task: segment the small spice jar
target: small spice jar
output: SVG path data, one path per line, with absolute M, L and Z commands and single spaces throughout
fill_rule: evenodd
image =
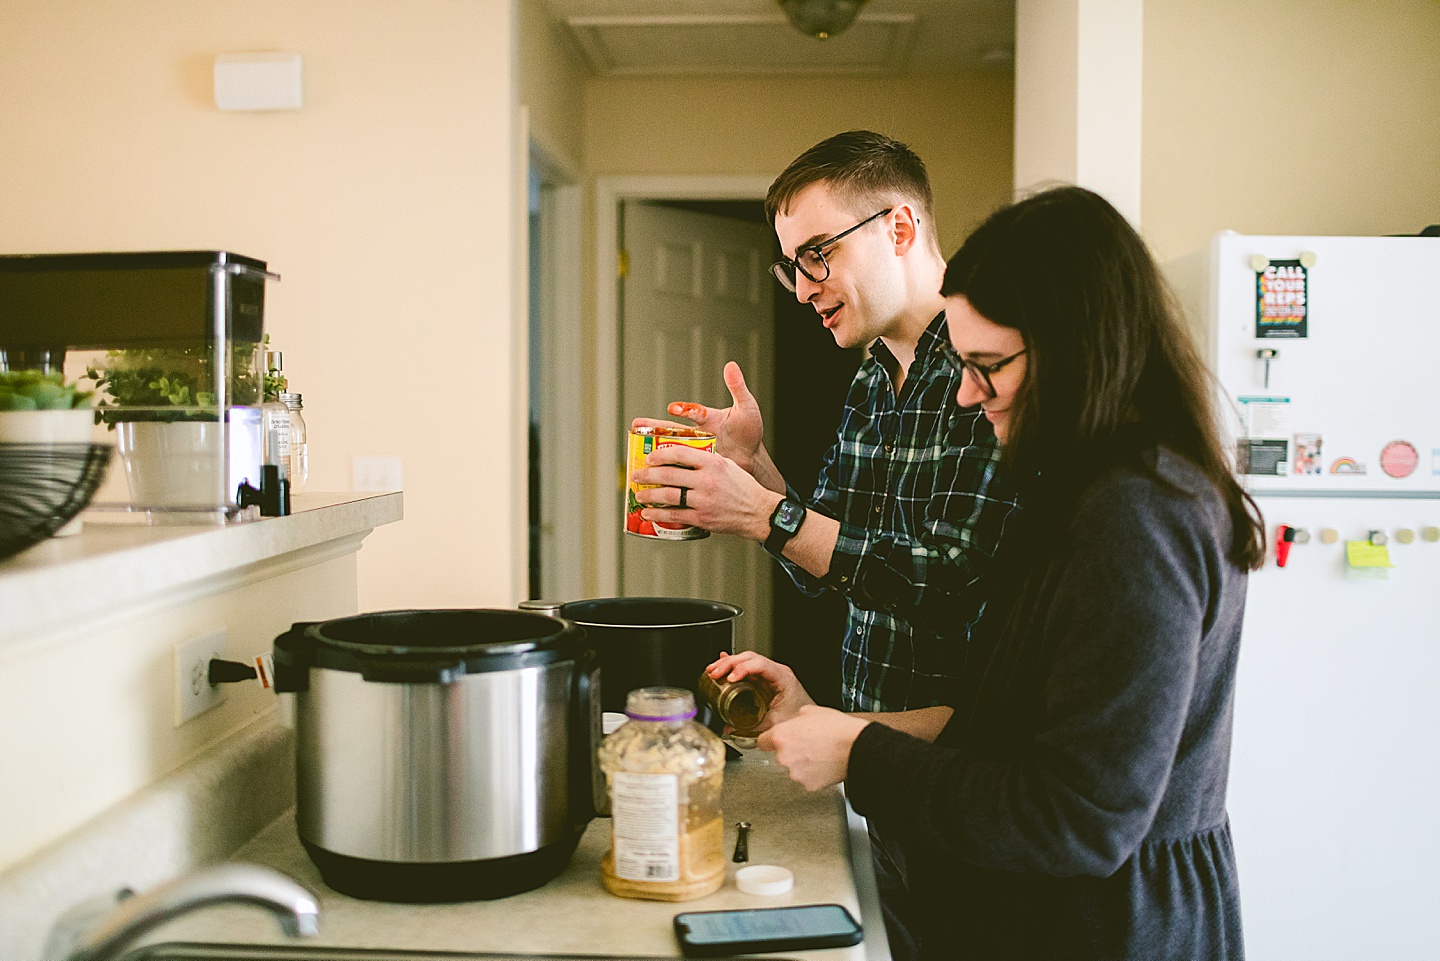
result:
M 629 721 L 605 738 L 598 755 L 606 778 L 612 817 L 612 844 L 601 862 L 602 881 L 611 893 L 625 897 L 670 901 L 685 901 L 712 893 L 723 884 L 725 876 L 724 834 L 721 799 L 725 752 L 723 743 L 715 734 L 693 720 L 697 711 L 692 693 L 682 689 L 656 687 L 630 691 L 625 708 Z
M 697 682 L 697 690 L 717 713 L 723 722 L 731 727 L 736 735 L 747 738 L 755 736 L 761 723 L 767 714 L 774 693 L 768 683 L 758 676 L 749 676 L 736 681 L 718 681 L 710 676 L 707 670 L 702 672 Z

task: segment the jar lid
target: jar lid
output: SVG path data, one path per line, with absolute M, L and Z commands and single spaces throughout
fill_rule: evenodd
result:
M 632 720 L 647 721 L 681 721 L 693 718 L 697 713 L 693 693 L 685 689 L 664 687 L 647 687 L 630 691 L 627 696 L 625 715 Z
M 744 893 L 756 895 L 771 896 L 785 894 L 793 888 L 794 874 L 786 868 L 773 865 L 750 865 L 737 870 L 735 876 L 737 887 Z

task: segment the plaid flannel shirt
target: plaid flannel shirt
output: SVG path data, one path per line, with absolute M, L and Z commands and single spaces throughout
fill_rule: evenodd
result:
M 851 384 L 836 443 L 828 450 L 809 507 L 840 522 L 840 531 L 827 576 L 819 579 L 784 558 L 778 558 L 802 593 L 813 596 L 832 588 L 846 595 L 849 611 L 842 647 L 842 705 L 849 711 L 898 711 L 954 702 L 972 630 L 984 605 L 982 577 L 1016 505 L 1014 496 L 995 482 L 999 451 L 990 423 L 977 408 L 960 408 L 955 401 L 960 379 L 936 352 L 945 335 L 943 311 L 922 334 L 900 396 L 896 397 L 888 369 L 898 364 L 882 341 L 877 341 Z

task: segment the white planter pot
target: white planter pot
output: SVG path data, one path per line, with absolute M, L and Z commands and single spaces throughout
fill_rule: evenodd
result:
M 66 410 L 0 411 L 0 443 L 55 444 L 90 443 L 95 418 L 94 411 L 88 408 Z
M 124 466 L 132 504 L 136 508 L 216 509 L 226 504 L 224 432 L 221 423 L 212 421 L 170 422 L 122 422 L 116 425 L 119 452 Z

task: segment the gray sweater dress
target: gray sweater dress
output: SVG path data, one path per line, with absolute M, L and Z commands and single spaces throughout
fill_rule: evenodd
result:
M 1216 490 L 1188 461 L 1162 450 L 1149 456 L 1154 473 L 1127 467 L 1100 476 L 1082 496 L 1069 530 L 1056 530 L 1048 559 L 1029 573 L 991 642 L 972 651 L 972 692 L 933 746 L 876 723 L 866 727 L 851 749 L 847 793 L 857 810 L 900 839 L 908 861 L 909 890 L 921 917 L 921 958 L 1020 958 L 1205 961 L 1243 958 L 1236 866 L 1225 806 L 1236 664 L 1247 574 L 1227 558 L 1233 525 Z

